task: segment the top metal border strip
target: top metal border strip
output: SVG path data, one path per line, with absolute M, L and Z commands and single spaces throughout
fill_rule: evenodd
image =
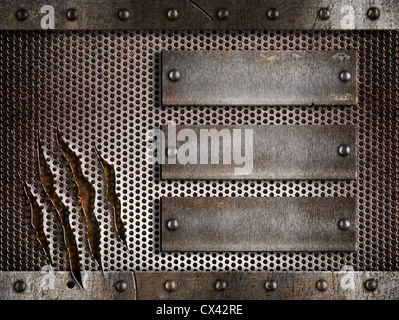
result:
M 1 0 L 0 5 L 0 30 L 137 30 L 141 29 L 164 30 L 191 30 L 195 29 L 212 30 L 242 29 L 295 30 L 390 30 L 399 29 L 399 0 L 280 0 L 250 0 L 246 1 L 236 0 L 143 0 L 130 1 L 124 0 L 18 0 Z

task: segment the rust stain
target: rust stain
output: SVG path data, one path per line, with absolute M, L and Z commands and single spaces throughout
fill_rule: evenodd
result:
M 44 232 L 44 221 L 43 217 L 44 215 L 35 197 L 34 197 L 27 184 L 25 182 L 24 187 L 24 192 L 27 199 L 28 199 L 31 211 L 31 224 L 34 229 L 35 233 L 35 238 L 38 242 L 41 248 L 44 252 L 46 257 L 51 265 L 53 265 L 51 258 L 50 250 L 50 246 L 47 238 Z
M 94 258 L 97 262 L 101 270 L 101 242 L 100 225 L 94 213 L 95 199 L 96 194 L 95 189 L 84 175 L 82 169 L 81 162 L 76 154 L 69 148 L 67 144 L 62 138 L 57 131 L 57 142 L 60 149 L 68 161 L 67 166 L 72 173 L 72 180 L 76 183 L 77 187 L 74 191 L 77 198 L 83 209 L 83 211 L 87 224 L 87 231 L 90 248 Z
M 100 160 L 101 165 L 104 170 L 105 182 L 104 180 L 105 188 L 105 196 L 108 201 L 110 206 L 114 208 L 114 217 L 116 230 L 119 237 L 123 242 L 127 246 L 126 232 L 124 224 L 121 218 L 121 204 L 119 199 L 116 193 L 116 184 L 115 171 L 113 167 L 103 159 L 97 151 L 97 154 Z
M 69 217 L 70 213 L 67 207 L 62 202 L 61 198 L 57 194 L 55 188 L 56 184 L 50 168 L 45 159 L 42 147 L 38 139 L 38 160 L 40 181 L 45 191 L 48 195 L 49 199 L 53 204 L 56 211 L 61 222 L 64 240 L 69 258 L 71 274 L 80 285 L 83 288 L 80 270 L 81 266 L 78 253 L 77 243 L 69 223 Z

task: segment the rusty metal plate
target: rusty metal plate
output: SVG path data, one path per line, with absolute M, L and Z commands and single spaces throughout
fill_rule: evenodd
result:
M 246 52 L 240 51 L 163 51 L 162 56 L 162 102 L 166 105 L 308 105 L 312 104 L 325 105 L 352 105 L 357 103 L 357 59 L 356 52 L 334 52 L 250 51 Z
M 356 224 L 356 198 L 349 198 L 320 197 L 306 198 L 283 197 L 275 198 L 220 198 L 216 197 L 208 198 L 184 198 L 172 197 L 162 199 L 162 251 L 169 251 L 276 251 L 355 251 L 357 231 Z
M 137 300 L 233 300 L 237 299 L 246 300 L 276 300 L 285 299 L 294 300 L 347 299 L 386 300 L 399 298 L 399 272 L 355 272 L 349 265 L 341 271 L 331 272 L 303 271 L 299 272 L 191 272 L 187 271 L 183 272 L 110 272 L 88 271 L 83 274 L 85 289 L 73 285 L 73 280 L 69 272 L 61 271 L 0 272 L 0 300 Z
M 47 264 L 41 271 L 9 272 L 0 271 L 0 300 L 117 300 L 136 299 L 136 289 L 135 276 L 133 272 L 113 272 L 109 271 L 103 272 L 98 272 L 82 271 L 83 288 L 75 280 L 71 272 L 65 271 L 55 271 Z
M 164 145 L 160 147 L 167 152 L 158 152 L 166 158 L 160 159 L 162 166 L 161 174 L 163 179 L 356 179 L 356 126 L 348 125 L 319 126 L 315 125 L 307 126 L 177 126 L 169 125 L 162 128 Z
M 399 298 L 399 276 L 397 272 L 355 272 L 349 268 L 345 271 L 331 272 L 277 272 L 149 272 L 136 272 L 137 290 L 137 299 L 142 300 L 201 300 L 205 299 L 220 300 L 305 300 L 340 300 L 345 299 L 354 300 L 358 299 L 371 300 L 394 300 Z
M 0 29 L 36 30 L 45 29 L 68 30 L 77 30 L 112 29 L 116 30 L 129 29 L 197 29 L 207 30 L 218 29 L 262 29 L 275 30 L 279 29 L 288 30 L 338 30 L 361 29 L 399 29 L 399 3 L 395 0 L 361 0 L 357 1 L 337 0 L 324 1 L 316 0 L 287 0 L 283 1 L 275 0 L 250 0 L 246 1 L 234 0 L 166 0 L 129 1 L 123 0 L 56 0 L 48 1 L 2 0 L 0 4 Z M 19 10 L 27 10 L 22 14 Z

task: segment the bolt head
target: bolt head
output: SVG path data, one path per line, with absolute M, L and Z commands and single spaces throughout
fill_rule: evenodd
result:
M 25 282 L 21 280 L 19 280 L 14 283 L 14 290 L 19 293 L 20 293 L 25 291 L 27 287 Z
M 277 288 L 277 283 L 274 281 L 266 281 L 265 285 L 265 289 L 268 291 L 275 291 Z
M 29 12 L 25 9 L 19 9 L 16 13 L 16 18 L 21 21 L 27 20 L 29 16 Z
M 115 283 L 115 289 L 119 292 L 125 292 L 127 289 L 127 283 L 125 281 L 121 280 L 120 280 Z
M 375 20 L 379 18 L 380 16 L 380 11 L 379 9 L 375 7 L 372 7 L 368 9 L 367 14 L 368 18 L 372 20 Z
M 378 281 L 375 279 L 368 279 L 365 283 L 365 287 L 368 291 L 372 291 L 371 292 L 376 290 L 378 286 Z
M 177 287 L 177 285 L 176 281 L 170 280 L 166 282 L 165 281 L 164 288 L 165 290 L 169 292 L 171 292 L 176 291 Z
M 219 10 L 218 9 L 217 15 L 220 20 L 224 20 L 228 18 L 229 17 L 229 13 L 228 9 L 223 8 Z
M 267 11 L 267 16 L 270 20 L 274 20 L 278 18 L 280 14 L 280 13 L 277 9 L 273 8 L 272 8 Z
M 316 286 L 317 290 L 322 291 L 326 291 L 328 287 L 328 286 L 327 282 L 323 279 L 321 279 L 316 282 Z
M 179 226 L 179 224 L 177 220 L 175 219 L 172 219 L 168 220 L 166 225 L 168 230 L 173 231 L 177 230 Z
M 227 288 L 227 284 L 226 282 L 221 280 L 217 280 L 215 283 L 215 289 L 218 291 L 222 291 L 226 289 Z
M 341 145 L 340 147 L 339 145 L 338 151 L 339 155 L 344 156 L 345 156 L 349 155 L 351 150 L 349 146 L 347 145 Z
M 325 20 L 329 19 L 330 15 L 330 12 L 328 8 L 321 8 L 318 13 L 319 18 L 323 20 Z
M 172 21 L 174 21 L 178 19 L 179 19 L 179 13 L 177 9 L 169 9 L 167 12 L 167 18 Z
M 341 71 L 339 76 L 341 81 L 343 82 L 347 82 L 351 80 L 351 73 L 349 71 L 345 70 Z
M 175 158 L 177 155 L 178 151 L 176 147 L 168 147 L 166 151 L 166 153 L 169 159 L 170 158 Z
M 130 12 L 126 9 L 121 9 L 118 14 L 119 19 L 121 20 L 125 20 L 129 19 L 130 15 Z
M 339 228 L 342 230 L 346 230 L 350 228 L 351 224 L 349 220 L 344 218 L 345 219 L 341 219 L 339 222 Z
M 178 81 L 181 77 L 181 75 L 179 71 L 177 70 L 171 70 L 168 74 L 168 76 L 169 80 L 174 82 Z
M 69 20 L 76 20 L 78 17 L 77 10 L 75 9 L 69 9 L 68 11 L 67 9 L 66 16 Z

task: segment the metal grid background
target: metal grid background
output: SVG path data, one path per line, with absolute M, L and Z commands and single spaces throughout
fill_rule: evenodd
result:
M 202 271 L 291 270 L 339 270 L 345 266 L 352 266 L 356 270 L 399 270 L 399 217 L 396 210 L 397 138 L 396 117 L 399 100 L 399 33 L 395 31 L 328 32 L 316 31 L 170 31 L 22 32 L 2 31 L 0 35 L 1 162 L 0 199 L 1 204 L 0 229 L 0 256 L 1 270 L 29 271 L 38 270 L 48 263 L 33 236 L 34 232 L 29 220 L 29 207 L 23 193 L 23 184 L 18 175 L 31 186 L 35 195 L 41 194 L 37 172 L 37 144 L 39 139 L 57 182 L 57 192 L 68 206 L 73 206 L 67 187 L 69 177 L 61 165 L 60 153 L 56 143 L 57 128 L 68 145 L 80 158 L 84 172 L 96 189 L 96 214 L 101 225 L 103 270 L 175 271 L 180 270 Z M 149 164 L 145 157 L 149 147 L 147 134 L 151 129 L 170 122 L 180 124 L 219 125 L 247 124 L 264 125 L 331 125 L 354 124 L 358 127 L 358 180 L 351 181 L 161 181 L 159 167 Z M 161 50 L 359 50 L 359 105 L 350 107 L 329 106 L 241 107 L 167 107 L 160 104 L 160 54 Z M 243 253 L 165 253 L 160 251 L 160 197 L 343 197 L 356 196 L 358 200 L 358 250 L 353 253 Z M 103 180 L 95 150 L 116 170 L 116 190 L 121 200 L 123 220 L 127 229 L 127 248 L 119 241 L 112 225 L 112 213 L 103 200 Z M 55 269 L 64 271 L 68 268 L 64 249 L 60 242 L 60 227 L 47 210 L 45 224 Z M 70 220 L 76 231 L 83 270 L 94 270 L 98 268 L 88 253 L 83 224 L 77 213 L 73 213 Z

